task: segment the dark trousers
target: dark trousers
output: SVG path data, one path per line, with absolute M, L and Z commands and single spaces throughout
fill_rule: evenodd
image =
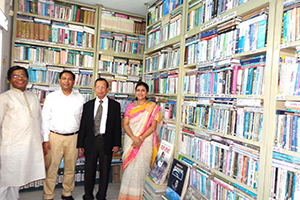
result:
M 98 200 L 105 200 L 108 186 L 109 176 L 112 158 L 112 154 L 108 155 L 105 155 L 104 151 L 105 139 L 104 137 L 96 137 L 94 141 L 93 148 L 92 152 L 89 152 L 89 154 L 85 153 L 85 171 L 84 178 L 85 176 L 84 185 L 85 193 L 83 197 L 84 200 L 94 200 L 93 190 L 94 190 L 95 183 L 96 177 L 97 162 L 99 159 L 99 169 L 100 173 L 99 188 L 95 198 Z

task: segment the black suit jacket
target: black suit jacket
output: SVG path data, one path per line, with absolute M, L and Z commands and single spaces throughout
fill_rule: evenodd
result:
M 105 154 L 110 155 L 114 146 L 121 147 L 121 121 L 120 104 L 116 101 L 109 98 L 108 105 L 108 113 L 106 125 L 105 140 Z M 89 154 L 94 146 L 94 142 L 95 138 L 94 133 L 94 111 L 95 99 L 93 99 L 84 104 L 80 127 L 78 135 L 77 148 L 85 148 L 85 154 Z

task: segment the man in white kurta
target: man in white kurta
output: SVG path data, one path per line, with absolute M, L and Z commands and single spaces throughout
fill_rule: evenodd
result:
M 43 179 L 45 176 L 45 169 L 42 146 L 42 137 L 40 133 L 40 125 L 41 121 L 40 104 L 36 96 L 32 92 L 26 91 L 28 76 L 26 69 L 18 66 L 13 66 L 8 73 L 8 79 L 11 83 L 13 87 L 10 90 L 0 94 L 0 200 L 13 200 L 19 198 L 19 187 L 36 180 Z

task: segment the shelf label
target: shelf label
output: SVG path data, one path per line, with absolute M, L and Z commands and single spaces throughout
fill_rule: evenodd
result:
M 282 43 L 284 44 L 280 44 L 280 47 L 281 49 L 287 47 L 288 45 L 288 43 Z
M 255 49 L 253 50 L 251 50 L 250 53 L 255 53 L 259 50 Z
M 203 31 L 203 30 L 216 25 L 218 23 L 218 19 L 213 19 L 212 21 L 205 25 L 200 28 L 201 31 Z
M 230 19 L 236 16 L 236 11 L 235 11 L 231 13 L 229 13 L 229 14 L 219 18 L 218 22 L 221 23 Z
M 254 95 L 248 95 L 247 98 L 253 99 L 254 97 Z
M 188 36 L 188 34 L 185 34 L 185 38 L 189 37 Z
M 162 44 L 155 46 L 154 50 L 156 50 L 163 47 L 164 45 L 165 47 L 165 43 L 162 43 Z
M 285 96 L 283 95 L 277 95 L 276 98 L 276 100 L 285 100 Z

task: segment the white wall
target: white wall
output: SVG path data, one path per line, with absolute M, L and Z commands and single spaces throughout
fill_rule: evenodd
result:
M 6 79 L 6 73 L 10 66 L 11 49 L 11 45 L 12 23 L 12 17 L 10 16 L 9 15 L 11 0 L 0 0 L 0 8 L 5 14 L 8 19 L 8 31 L 2 30 L 2 36 L 1 41 L 2 39 L 2 46 L 0 46 L 2 52 L 0 58 L 0 93 L 4 92 L 5 91 L 9 88 L 9 84 L 7 84 Z

